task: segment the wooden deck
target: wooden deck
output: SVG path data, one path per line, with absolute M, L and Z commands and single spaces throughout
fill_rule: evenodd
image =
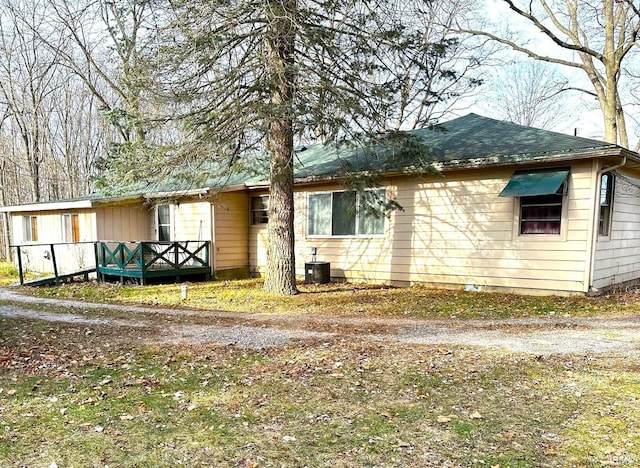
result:
M 132 278 L 144 285 L 148 280 L 158 278 L 173 278 L 176 283 L 187 277 L 194 277 L 198 276 L 211 279 L 210 246 L 210 241 L 142 242 L 116 242 L 102 241 L 96 243 L 96 267 L 97 279 L 104 282 L 107 278 L 114 277 L 119 278 L 120 282 L 124 284 L 125 278 Z

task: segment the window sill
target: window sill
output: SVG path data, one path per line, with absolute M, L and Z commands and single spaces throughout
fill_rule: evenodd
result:
M 307 235 L 306 238 L 309 239 L 384 239 L 386 235 L 382 234 L 376 234 L 374 235 Z
M 564 236 L 561 234 L 520 234 L 519 233 L 518 238 L 524 240 L 528 240 L 533 241 L 539 239 L 546 239 L 563 240 Z

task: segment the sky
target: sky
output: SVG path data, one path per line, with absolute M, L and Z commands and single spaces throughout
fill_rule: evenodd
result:
M 497 32 L 508 25 L 511 31 L 515 32 L 519 43 L 524 42 L 533 50 L 539 53 L 576 61 L 575 53 L 561 48 L 553 43 L 549 38 L 532 26 L 525 20 L 520 18 L 508 8 L 503 0 L 484 0 L 484 7 L 488 20 L 495 24 L 493 31 Z M 595 98 L 584 93 L 574 91 L 564 93 L 564 99 L 566 103 L 566 110 L 557 115 L 557 123 L 550 130 L 571 134 L 575 132 L 580 136 L 598 139 L 602 139 L 604 135 L 601 111 Z M 491 106 L 492 91 L 504 85 L 502 74 L 498 69 L 488 73 L 483 77 L 486 81 L 484 88 L 485 97 L 472 104 L 471 111 L 494 118 L 495 106 Z M 549 64 L 568 79 L 570 86 L 593 90 L 592 85 L 582 70 L 564 66 Z M 640 131 L 632 118 L 638 109 L 626 104 L 625 109 L 628 115 L 627 121 L 631 149 L 637 144 Z M 505 52 L 505 56 L 513 60 L 516 65 L 531 60 L 523 53 L 509 51 Z

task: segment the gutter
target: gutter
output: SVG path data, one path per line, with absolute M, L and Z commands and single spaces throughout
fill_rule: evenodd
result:
M 199 189 L 180 190 L 174 191 L 156 192 L 152 192 L 144 194 L 143 196 L 145 199 L 166 198 L 171 198 L 193 196 L 205 196 L 209 194 L 209 188 L 197 188 Z
M 597 171 L 596 176 L 596 187 L 592 211 L 593 215 L 592 229 L 589 264 L 588 270 L 587 293 L 598 294 L 598 290 L 593 288 L 593 284 L 595 269 L 595 261 L 596 247 L 598 235 L 599 220 L 600 190 L 600 182 L 603 174 L 614 170 L 624 166 L 627 164 L 627 155 L 621 157 L 621 162 L 612 166 L 604 167 Z M 613 217 L 613 212 L 611 214 Z
M 29 204 L 9 206 L 0 207 L 0 212 L 8 213 L 19 212 L 47 211 L 58 210 L 92 208 L 94 200 L 86 199 L 84 200 L 60 201 L 42 202 Z

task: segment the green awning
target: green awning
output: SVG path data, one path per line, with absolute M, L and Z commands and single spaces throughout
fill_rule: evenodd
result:
M 569 175 L 570 167 L 562 167 L 560 168 L 516 171 L 508 183 L 499 195 L 501 197 L 517 197 L 556 194 Z

